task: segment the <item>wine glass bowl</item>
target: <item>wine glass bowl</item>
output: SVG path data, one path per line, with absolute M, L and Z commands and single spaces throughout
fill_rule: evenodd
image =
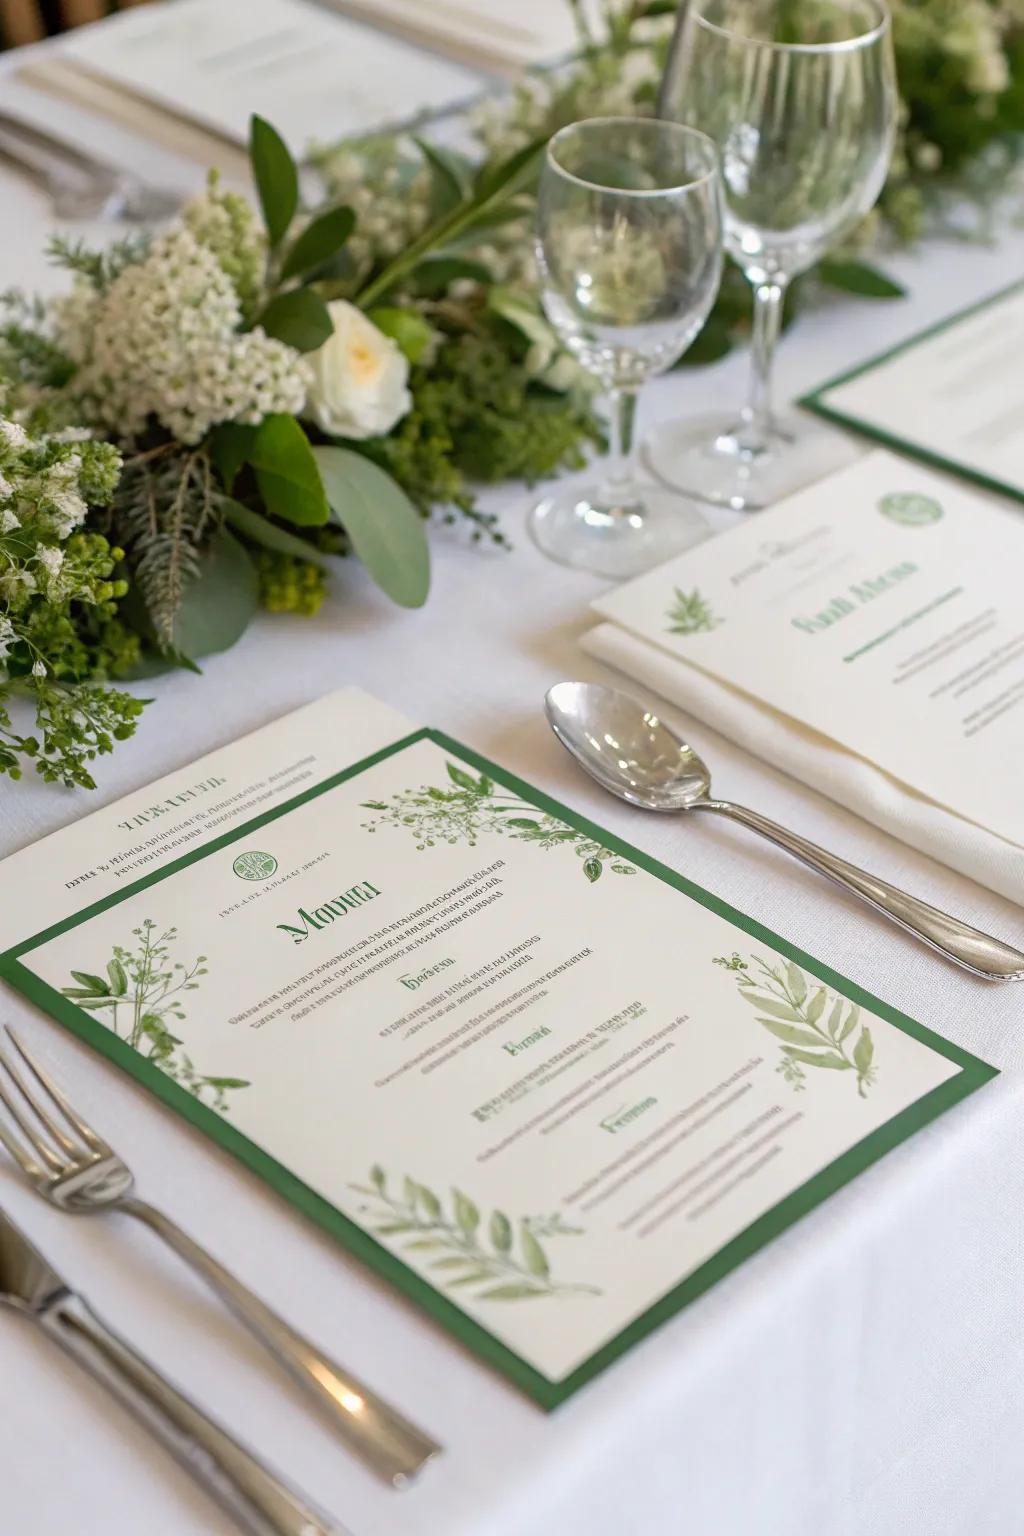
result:
M 531 513 L 530 530 L 535 542 L 553 558 L 610 576 L 634 575 L 707 535 L 702 516 L 674 492 L 636 487 L 630 458 L 637 392 L 647 379 L 673 365 L 700 330 L 716 298 L 721 273 L 722 221 L 717 150 L 705 135 L 680 125 L 649 119 L 594 119 L 565 128 L 550 141 L 538 191 L 537 255 L 545 313 L 568 350 L 610 396 L 612 451 L 604 485 L 548 497 Z
M 721 152 L 725 247 L 755 290 L 754 385 L 748 408 L 732 421 L 670 426 L 648 441 L 648 458 L 663 478 L 705 498 L 741 509 L 762 507 L 810 477 L 798 449 L 806 428 L 777 420 L 771 404 L 770 372 L 787 285 L 851 232 L 877 200 L 887 174 L 896 125 L 897 100 L 890 20 L 882 0 L 691 0 L 674 73 L 673 99 L 662 107 L 713 137 Z

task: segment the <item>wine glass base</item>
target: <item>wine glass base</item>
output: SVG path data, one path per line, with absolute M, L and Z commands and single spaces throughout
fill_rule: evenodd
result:
M 701 511 L 673 490 L 645 486 L 637 492 L 637 500 L 626 506 L 611 506 L 596 488 L 571 489 L 545 498 L 530 511 L 527 528 L 535 545 L 552 560 L 611 579 L 624 579 L 643 573 L 709 537 L 712 532 Z
M 858 455 L 855 447 L 839 433 L 809 418 L 787 414 L 776 418 L 775 427 L 766 447 L 753 450 L 743 440 L 749 429 L 734 416 L 702 417 L 668 423 L 654 431 L 644 442 L 643 453 L 647 465 L 663 482 L 700 500 L 739 511 L 758 511 L 851 462 Z

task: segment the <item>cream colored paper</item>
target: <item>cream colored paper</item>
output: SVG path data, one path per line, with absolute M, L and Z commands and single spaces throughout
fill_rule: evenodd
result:
M 1024 567 L 1024 520 L 981 495 L 884 452 L 879 452 L 595 602 L 596 612 L 633 636 L 884 772 L 910 792 L 1024 850 L 1024 798 L 1020 791 L 1020 764 L 1024 755 L 1024 631 L 1018 574 Z

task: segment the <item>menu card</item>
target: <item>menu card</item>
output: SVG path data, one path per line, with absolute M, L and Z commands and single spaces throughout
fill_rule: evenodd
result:
M 907 789 L 1024 849 L 1024 799 L 1019 766 L 1024 757 L 1024 647 L 1019 574 L 1024 565 L 1024 523 L 1015 512 L 885 452 L 880 451 L 598 600 L 594 609 L 617 625 L 886 772 Z
M 442 109 L 479 93 L 481 77 L 456 63 L 423 55 L 419 47 L 302 0 L 176 0 L 173 4 L 149 5 L 124 11 L 101 24 L 73 31 L 62 44 L 61 57 L 106 78 L 130 94 L 153 100 L 169 111 L 194 120 L 235 143 L 245 143 L 253 111 L 269 119 L 298 153 L 312 141 L 325 142 L 412 119 L 426 109 Z
M 1019 357 L 1024 340 L 1024 284 L 1019 283 L 819 388 L 801 403 L 817 413 L 940 468 L 956 472 L 984 486 L 1024 500 L 1024 384 Z
M 0 975 L 229 1151 L 549 1409 L 884 1153 L 993 1076 L 994 1070 L 683 878 L 436 730 L 417 729 L 357 690 L 347 690 L 275 723 L 6 860 L 0 878 L 20 899 L 0 913 Z

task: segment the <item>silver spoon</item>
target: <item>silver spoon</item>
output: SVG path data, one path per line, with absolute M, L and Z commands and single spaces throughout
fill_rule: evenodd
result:
M 1024 953 L 923 902 L 748 809 L 711 797 L 711 775 L 701 758 L 653 713 L 627 694 L 599 685 L 566 681 L 553 687 L 546 696 L 546 716 L 560 742 L 600 785 L 624 801 L 647 810 L 670 813 L 704 810 L 723 815 L 757 832 L 811 868 L 856 895 L 911 934 L 973 974 L 992 981 L 1024 981 Z

